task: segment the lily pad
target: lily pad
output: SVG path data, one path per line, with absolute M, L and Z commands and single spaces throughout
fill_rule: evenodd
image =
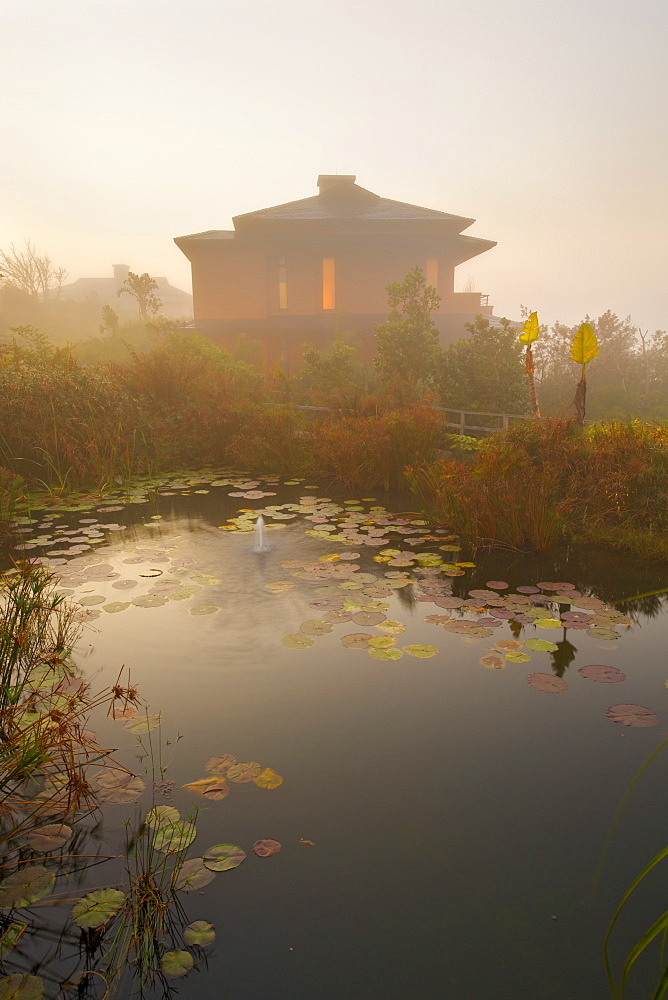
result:
M 527 675 L 527 682 L 536 690 L 547 693 L 561 693 L 569 688 L 568 683 L 563 679 L 551 674 L 537 672 Z
M 174 950 L 163 953 L 161 964 L 161 970 L 168 978 L 180 978 L 184 976 L 193 968 L 194 960 L 190 952 L 181 950 Z
M 43 866 L 27 866 L 19 869 L 0 883 L 0 908 L 19 907 L 25 907 L 41 899 L 51 891 L 55 883 L 55 875 Z
M 232 765 L 228 770 L 227 775 L 228 780 L 238 783 L 247 783 L 253 781 L 263 770 L 262 766 L 256 762 L 245 762 Z
M 480 664 L 489 669 L 504 669 L 506 665 L 505 658 L 497 653 L 490 653 L 480 658 Z
M 105 604 L 102 608 L 102 610 L 110 614 L 118 613 L 124 611 L 130 606 L 130 602 L 112 602 Z
M 353 615 L 353 621 L 360 626 L 372 626 L 382 624 L 386 619 L 385 613 L 377 612 L 367 612 L 361 611 Z
M 251 779 L 258 787 L 266 789 L 272 789 L 278 787 L 282 784 L 284 779 L 271 768 L 265 768 L 261 773 Z
M 237 763 L 235 755 L 229 754 L 225 754 L 220 756 L 212 757 L 205 763 L 204 768 L 207 772 L 218 775 L 226 775 L 230 767 Z
M 0 979 L 0 1000 L 42 1000 L 44 989 L 44 983 L 40 977 L 19 973 L 14 973 Z
M 252 849 L 255 854 L 259 857 L 265 858 L 275 855 L 280 851 L 282 846 L 277 840 L 270 839 L 256 841 Z
M 189 609 L 189 614 L 196 616 L 203 616 L 212 614 L 220 610 L 220 606 L 210 605 L 198 605 Z
M 579 668 L 578 672 L 581 676 L 594 681 L 605 683 L 616 683 L 626 681 L 626 674 L 617 668 L 604 665 L 587 665 Z
M 378 631 L 392 635 L 401 633 L 406 630 L 406 626 L 402 623 L 397 621 L 386 619 L 385 621 L 377 626 Z
M 156 832 L 153 842 L 154 849 L 166 854 L 179 852 L 186 849 L 194 840 L 196 836 L 196 828 L 194 824 L 188 821 L 181 820 L 177 822 L 168 824 L 159 828 Z
M 534 618 L 534 624 L 539 627 L 544 628 L 560 628 L 564 626 L 560 619 L 543 618 Z
M 224 778 L 219 778 L 202 790 L 202 793 L 206 799 L 217 801 L 226 798 L 230 790 L 228 785 Z
M 29 845 L 33 850 L 47 853 L 61 848 L 71 837 L 73 832 L 72 829 L 64 824 L 50 824 L 39 827 L 27 834 L 26 839 Z
M 183 936 L 184 943 L 189 946 L 196 945 L 202 947 L 212 944 L 215 939 L 215 930 L 212 924 L 206 921 L 200 920 L 190 924 L 184 929 Z
M 404 655 L 401 649 L 395 648 L 369 648 L 368 652 L 373 658 L 386 661 L 399 659 Z
M 511 652 L 517 652 L 522 649 L 522 644 L 516 640 L 501 639 L 496 642 L 496 647 L 501 650 Z
M 146 715 L 130 720 L 130 722 L 125 724 L 125 728 L 134 734 L 141 734 L 149 732 L 160 725 L 161 719 L 160 713 L 155 713 Z
M 331 624 L 322 620 L 312 619 L 301 624 L 300 631 L 307 635 L 321 636 L 332 632 L 333 628 Z
M 215 877 L 215 873 L 205 866 L 202 858 L 193 858 L 186 861 L 180 868 L 174 882 L 174 888 L 181 891 L 188 892 L 202 888 L 211 882 Z
M 524 641 L 524 647 L 534 651 L 540 651 L 553 652 L 558 650 L 558 645 L 547 640 L 536 638 L 530 638 Z
M 428 658 L 434 656 L 438 651 L 437 647 L 427 644 L 412 644 L 401 648 L 405 653 L 418 658 Z
M 368 648 L 369 640 L 374 637 L 369 633 L 353 633 L 342 637 L 340 640 L 340 644 L 346 648 L 361 649 Z
M 100 927 L 109 921 L 121 907 L 125 899 L 124 893 L 112 888 L 106 888 L 89 893 L 72 907 L 72 917 L 77 926 L 87 929 Z
M 246 858 L 246 853 L 238 846 L 231 844 L 218 844 L 207 850 L 203 857 L 203 863 L 205 867 L 213 871 L 225 871 L 238 867 Z
M 629 727 L 644 728 L 653 726 L 657 724 L 659 720 L 657 715 L 650 710 L 642 706 L 630 704 L 621 704 L 612 706 L 607 710 L 606 714 L 608 718 L 615 722 Z
M 158 805 L 149 810 L 145 818 L 145 824 L 156 831 L 166 826 L 172 825 L 180 820 L 180 812 L 175 808 L 168 805 Z
M 493 590 L 497 590 L 497 591 L 506 589 L 510 586 L 507 582 L 503 581 L 487 581 L 486 584 L 487 587 Z
M 510 662 L 525 662 L 530 660 L 531 658 L 529 655 L 523 652 L 510 652 L 505 654 L 505 659 Z
M 312 638 L 302 633 L 303 634 L 291 634 L 284 636 L 281 640 L 282 644 L 289 648 L 300 649 L 304 649 L 314 645 L 316 641 Z
M 590 637 L 606 640 L 612 640 L 620 638 L 621 634 L 613 629 L 604 627 L 599 627 L 594 626 L 585 630 Z

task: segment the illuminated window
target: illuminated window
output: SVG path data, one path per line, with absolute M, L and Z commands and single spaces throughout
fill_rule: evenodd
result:
M 426 285 L 434 288 L 438 293 L 438 259 L 427 259 L 426 264 Z
M 279 309 L 283 310 L 287 310 L 288 306 L 287 299 L 287 274 L 286 257 L 279 257 L 278 278 L 279 304 Z
M 331 310 L 335 308 L 335 262 L 334 258 L 323 258 L 322 263 L 322 287 L 323 291 L 322 300 L 322 308 L 325 310 Z

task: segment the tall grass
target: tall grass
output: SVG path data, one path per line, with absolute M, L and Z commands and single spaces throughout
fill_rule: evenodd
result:
M 595 425 L 582 429 L 571 420 L 536 420 L 519 424 L 483 443 L 473 463 L 445 462 L 413 464 L 407 474 L 409 484 L 428 514 L 447 523 L 470 544 L 546 550 L 563 538 L 635 550 L 641 555 L 668 559 L 668 425 L 649 425 L 638 422 Z

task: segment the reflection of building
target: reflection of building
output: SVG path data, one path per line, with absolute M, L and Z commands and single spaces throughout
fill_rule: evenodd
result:
M 480 293 L 454 293 L 454 267 L 495 246 L 494 242 L 461 234 L 474 220 L 387 199 L 358 186 L 353 175 L 325 175 L 318 178 L 319 195 L 235 217 L 233 231 L 210 231 L 178 238 L 174 241 L 192 263 L 195 328 L 230 348 L 241 333 L 261 339 L 267 368 L 279 361 L 291 368 L 300 362 L 304 342 L 324 346 L 340 331 L 356 330 L 367 355 L 373 351 L 373 325 L 388 318 L 386 286 L 419 264 L 442 298 L 434 318 L 445 344 L 465 334 L 463 324 L 479 314 L 491 316 L 492 308 Z
M 135 319 L 138 313 L 136 300 L 132 296 L 124 294 L 119 297 L 116 292 L 122 285 L 131 269 L 126 264 L 113 265 L 114 276 L 106 278 L 81 278 L 71 283 L 63 285 L 60 290 L 60 298 L 82 301 L 98 301 L 100 306 L 108 305 L 125 318 L 130 315 Z M 153 277 L 159 286 L 154 295 L 163 303 L 157 314 L 170 318 L 188 318 L 192 316 L 192 295 L 171 285 L 165 277 Z

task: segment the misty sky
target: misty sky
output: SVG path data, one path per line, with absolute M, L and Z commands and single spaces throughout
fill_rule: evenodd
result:
M 190 291 L 190 265 L 172 242 L 174 236 L 210 229 L 231 229 L 231 216 L 315 194 L 318 173 L 355 173 L 359 184 L 383 196 L 477 219 L 467 234 L 499 241 L 497 248 L 457 268 L 457 291 L 472 274 L 476 290 L 489 293 L 497 315 L 518 319 L 520 303 L 538 310 L 541 321 L 574 323 L 609 308 L 646 329 L 668 329 L 666 253 L 668 133 L 667 2 L 660 0 L 412 0 L 326 0 L 163 0 L 159 3 L 142 0 L 26 0 L 4 7 L 1 24 L 2 92 L 0 248 L 31 236 L 71 277 L 110 275 L 113 262 L 161 276 Z

